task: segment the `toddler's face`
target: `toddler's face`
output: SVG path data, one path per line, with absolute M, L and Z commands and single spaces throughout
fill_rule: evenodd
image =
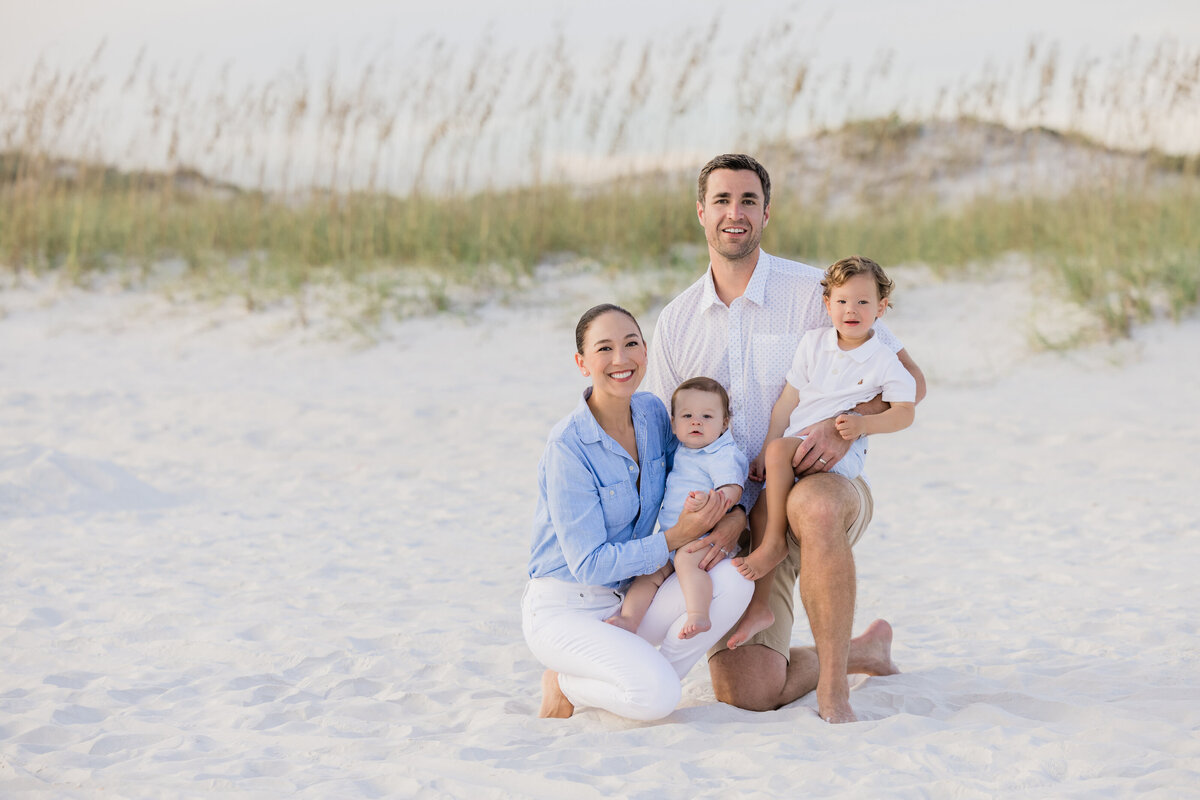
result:
M 673 431 L 683 446 L 694 449 L 703 448 L 720 437 L 727 427 L 727 421 L 720 396 L 714 393 L 695 389 L 688 389 L 678 392 L 675 397 L 672 423 Z

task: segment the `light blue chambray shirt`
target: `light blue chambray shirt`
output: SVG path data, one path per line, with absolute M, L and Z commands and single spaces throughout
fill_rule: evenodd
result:
M 640 466 L 600 426 L 585 403 L 592 390 L 589 386 L 575 411 L 552 428 L 539 467 L 539 493 L 533 528 L 528 573 L 531 578 L 550 577 L 565 581 L 623 590 L 633 577 L 654 572 L 668 562 L 668 552 L 665 535 L 655 530 L 670 459 L 677 445 L 666 409 L 658 398 L 648 392 L 635 393 L 630 400 Z

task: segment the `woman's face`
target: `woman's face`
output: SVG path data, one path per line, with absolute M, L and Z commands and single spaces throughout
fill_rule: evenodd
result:
M 595 393 L 628 398 L 634 393 L 644 377 L 647 356 L 645 344 L 635 321 L 625 314 L 618 311 L 609 311 L 595 318 L 585 334 L 582 354 L 576 354 L 576 361 L 583 375 L 591 378 Z

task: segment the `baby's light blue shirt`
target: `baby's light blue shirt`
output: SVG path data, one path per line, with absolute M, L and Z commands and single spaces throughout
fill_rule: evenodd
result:
M 652 573 L 667 563 L 668 553 L 665 535 L 654 531 L 662 500 L 668 464 L 676 446 L 666 409 L 658 398 L 648 392 L 635 393 L 630 401 L 640 466 L 602 429 L 587 406 L 590 386 L 574 412 L 553 427 L 538 468 L 539 492 L 533 527 L 528 573 L 531 578 L 548 577 L 581 584 L 623 590 L 634 576 Z
M 680 446 L 675 453 L 673 464 L 667 478 L 664 502 L 658 518 L 660 531 L 667 529 L 676 524 L 689 491 L 707 491 L 726 485 L 735 484 L 744 488 L 748 473 L 749 461 L 734 441 L 731 430 L 726 430 L 722 435 L 705 447 L 694 449 Z

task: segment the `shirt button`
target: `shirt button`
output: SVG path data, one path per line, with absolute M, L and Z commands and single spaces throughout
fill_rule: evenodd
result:
M 615 494 L 615 490 L 610 490 L 610 496 L 614 496 Z
M 635 468 L 632 464 L 629 468 L 631 472 L 635 470 Z

